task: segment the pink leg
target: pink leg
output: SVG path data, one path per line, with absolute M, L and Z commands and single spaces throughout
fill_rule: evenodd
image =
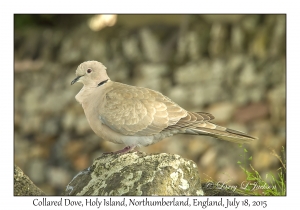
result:
M 128 146 L 126 147 L 121 150 L 115 151 L 114 154 L 124 154 L 130 151 L 135 150 L 133 149 L 137 146 Z
M 114 152 L 106 153 L 102 153 L 105 154 L 124 154 L 130 151 L 135 150 L 133 149 L 137 146 L 128 146 L 126 147 L 121 150 L 119 150 Z

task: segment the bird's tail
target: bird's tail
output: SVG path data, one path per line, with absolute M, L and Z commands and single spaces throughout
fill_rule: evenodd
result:
M 236 143 L 250 143 L 254 140 L 257 140 L 258 138 L 250 136 L 245 133 L 235 130 L 220 126 L 214 124 L 210 122 L 206 122 L 201 124 L 195 128 L 190 128 L 186 130 L 186 133 L 200 135 L 206 135 L 214 137 L 219 139 L 228 141 Z

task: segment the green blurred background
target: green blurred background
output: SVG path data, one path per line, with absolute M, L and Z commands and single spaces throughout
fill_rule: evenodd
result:
M 96 60 L 102 62 L 108 69 L 108 74 L 112 80 L 132 85 L 147 87 L 161 92 L 186 109 L 193 111 L 202 111 L 209 112 L 215 116 L 215 123 L 245 132 L 260 138 L 255 143 L 241 147 L 232 143 L 201 136 L 178 135 L 164 140 L 154 145 L 139 150 L 149 153 L 167 153 L 178 154 L 197 163 L 202 181 L 209 180 L 225 182 L 230 185 L 239 185 L 247 178 L 239 166 L 238 161 L 247 167 L 251 164 L 263 177 L 270 172 L 276 174 L 276 170 L 281 166 L 280 161 L 270 152 L 274 151 L 282 157 L 281 149 L 286 143 L 286 16 L 273 14 L 263 15 L 86 15 L 20 15 L 14 15 L 14 55 L 15 61 L 14 78 L 14 161 L 30 178 L 38 186 L 48 195 L 60 195 L 71 180 L 79 171 L 89 167 L 94 159 L 104 152 L 114 151 L 124 146 L 104 141 L 97 137 L 90 128 L 80 104 L 74 98 L 82 86 L 78 83 L 70 87 L 70 82 L 74 79 L 77 66 L 82 62 L 88 60 Z M 253 160 L 247 160 L 251 155 Z

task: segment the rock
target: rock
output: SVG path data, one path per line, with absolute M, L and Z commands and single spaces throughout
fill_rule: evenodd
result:
M 49 119 L 45 122 L 44 129 L 44 134 L 53 135 L 57 134 L 59 130 L 59 123 L 58 125 L 59 119 L 55 118 L 51 118 Z
M 209 55 L 212 57 L 216 57 L 221 56 L 225 54 L 226 46 L 226 41 L 225 41 L 227 37 L 229 32 L 227 27 L 225 25 L 218 22 L 216 22 L 212 24 L 212 25 L 210 33 L 210 37 L 211 37 L 208 48 Z
M 161 59 L 161 54 L 160 56 L 161 50 L 160 43 L 155 35 L 151 30 L 147 28 L 143 28 L 140 32 L 142 47 L 143 45 L 143 53 L 148 61 L 153 62 L 159 62 Z
M 43 61 L 37 60 L 36 61 L 29 59 L 23 59 L 25 60 L 21 60 L 15 61 L 15 62 L 14 68 L 15 72 L 30 71 L 36 71 L 40 70 L 43 66 L 44 65 Z
M 74 164 L 74 168 L 78 171 L 82 170 L 86 168 L 87 168 L 90 163 L 90 159 L 88 154 L 82 154 L 78 155 L 76 158 L 75 157 L 73 162 Z
M 261 27 L 257 29 L 257 33 L 256 33 L 254 38 L 252 42 L 251 44 L 250 42 L 250 54 L 251 54 L 256 57 L 260 59 L 263 59 L 267 57 L 267 43 L 269 38 L 269 34 L 266 27 Z
M 61 168 L 57 167 L 50 167 L 47 171 L 47 177 L 51 186 L 57 188 L 64 188 L 64 186 L 66 186 L 71 178 L 70 172 L 66 169 Z
M 249 34 L 252 34 L 256 32 L 260 19 L 260 16 L 258 15 L 247 15 L 249 16 L 244 16 L 246 17 L 242 19 L 241 24 L 242 27 L 245 32 Z
M 267 104 L 265 103 L 254 103 L 256 104 L 251 104 L 247 106 L 237 109 L 234 114 L 234 119 L 239 122 L 241 123 L 245 123 L 253 120 L 256 119 L 262 118 L 268 115 L 269 111 L 269 108 Z
M 67 142 L 66 147 L 65 145 L 65 150 L 63 151 L 66 156 L 71 159 L 75 158 L 75 157 L 83 151 L 85 144 L 85 142 L 81 140 L 75 140 Z
M 224 23 L 237 23 L 242 20 L 245 16 L 246 15 L 239 15 L 241 14 L 235 15 L 237 14 L 233 15 L 229 15 L 228 14 L 224 15 L 201 15 L 202 18 L 211 23 L 219 22 Z
M 30 87 L 26 92 L 24 96 L 23 94 L 23 102 L 24 100 L 23 106 L 25 106 L 21 108 L 26 108 L 27 113 L 34 114 L 40 110 L 41 108 L 40 104 L 42 103 L 42 99 L 41 101 L 42 96 L 44 93 L 42 89 L 35 87 L 37 86 L 32 86 L 34 87 Z
M 284 59 L 279 59 L 277 60 L 269 63 L 265 65 L 263 73 L 262 78 L 268 78 L 267 81 L 265 81 L 267 85 L 271 86 L 275 86 L 280 85 L 278 84 L 284 85 L 286 80 L 286 70 L 285 66 L 286 64 L 286 60 Z
M 178 84 L 182 84 L 186 85 L 190 83 L 199 83 L 201 82 L 210 80 L 215 75 L 210 74 L 209 70 L 211 69 L 210 62 L 205 59 L 200 60 L 202 61 L 188 63 L 185 65 L 180 66 L 175 70 L 175 74 L 174 78 L 176 83 Z
M 217 81 L 211 81 L 213 82 L 198 85 L 194 85 L 193 88 L 191 86 L 191 95 L 190 102 L 199 110 L 202 106 L 217 102 L 222 100 L 226 100 L 227 97 L 228 99 L 228 94 L 222 87 Z
M 243 86 L 248 87 L 254 85 L 256 80 L 256 76 L 255 67 L 252 61 L 246 63 L 241 72 L 239 78 L 240 85 Z
M 268 94 L 268 98 L 270 105 L 270 115 L 271 121 L 275 124 L 283 122 L 286 116 L 285 108 L 286 108 L 286 88 L 284 84 L 282 84 L 270 90 Z M 284 106 L 284 109 L 281 108 L 283 108 Z
M 34 183 L 38 184 L 44 182 L 46 179 L 46 162 L 42 159 L 41 159 L 36 158 L 31 160 L 28 166 L 29 167 L 27 171 L 28 171 L 28 175 L 32 180 Z
M 136 79 L 134 79 L 134 85 L 137 86 L 146 87 L 154 90 L 161 91 L 162 91 L 163 87 L 168 87 L 168 84 L 167 86 L 165 85 L 163 86 L 164 83 L 171 83 L 165 78 L 168 73 L 169 73 L 169 69 L 167 65 L 163 64 L 162 64 L 143 63 L 143 64 L 137 66 L 134 71 L 136 76 Z
M 14 196 L 45 196 L 45 193 L 36 186 L 33 183 L 28 177 L 28 176 L 23 173 L 23 172 L 18 166 L 14 165 Z
M 270 48 L 269 52 L 271 56 L 275 57 L 280 56 L 281 53 L 286 51 L 286 16 L 284 15 L 278 15 L 276 18 L 276 23 L 274 24 L 273 35 L 270 42 Z
M 188 103 L 190 98 L 191 98 L 191 88 L 188 87 L 184 85 L 177 85 L 171 88 L 170 88 L 166 95 L 169 95 L 167 96 L 173 100 L 171 101 L 173 101 L 186 109 L 191 105 Z
M 207 111 L 209 113 L 210 113 L 216 117 L 214 120 L 215 123 L 224 123 L 229 121 L 233 115 L 233 113 L 235 109 L 235 105 L 231 103 L 227 102 L 219 102 L 221 103 L 216 103 L 209 107 Z
M 137 77 L 140 78 L 146 78 L 149 80 L 154 79 L 165 76 L 169 73 L 169 69 L 167 65 L 165 64 L 159 64 L 145 63 L 138 66 L 135 71 Z
M 14 139 L 14 144 L 17 145 L 14 149 L 14 160 L 16 164 L 22 168 L 26 168 L 26 164 L 28 163 L 30 159 L 29 160 L 30 154 L 30 149 L 31 145 L 30 142 L 19 134 L 17 133 L 14 134 L 15 141 Z
M 264 149 L 260 151 L 253 157 L 253 168 L 258 171 L 260 171 L 264 170 L 268 168 L 270 168 L 271 165 L 276 165 L 276 164 L 278 161 L 278 159 L 274 156 L 270 154 L 271 152 L 265 149 Z
M 138 40 L 136 36 L 131 36 L 129 37 L 124 39 L 122 43 L 122 47 L 123 47 L 124 54 L 127 58 L 128 59 L 134 61 L 138 61 L 142 60 L 142 58 L 139 46 L 138 47 L 139 43 Z
M 231 41 L 232 50 L 235 52 L 243 52 L 244 50 L 245 35 L 240 25 L 234 25 L 231 30 L 232 36 L 230 41 Z
M 208 167 L 215 168 L 213 163 L 216 162 L 217 152 L 218 151 L 214 148 L 209 148 L 203 155 L 200 160 L 200 165 L 204 167 Z
M 128 74 L 129 76 L 132 72 L 134 70 L 129 68 L 130 65 L 126 62 L 124 61 L 124 57 L 120 55 L 114 55 L 114 57 L 112 61 L 110 63 L 104 64 L 107 68 L 107 71 L 109 75 L 111 80 L 118 82 L 121 82 L 126 83 L 130 85 L 131 80 L 128 78 Z
M 231 76 L 235 75 L 235 74 L 244 64 L 246 60 L 245 61 L 246 57 L 242 54 L 236 54 L 238 55 L 234 55 L 230 58 L 229 59 L 226 66 L 226 69 L 228 69 L 227 75 L 233 75 Z M 233 78 L 235 77 L 230 77 Z
M 267 138 L 267 136 L 271 134 L 273 129 L 274 129 L 272 125 L 269 120 L 265 119 L 258 119 L 260 120 L 256 120 L 254 125 L 253 126 L 253 134 L 251 135 L 258 137 L 259 139 L 263 139 Z M 260 148 L 262 144 L 265 144 L 265 141 L 258 140 L 260 141 L 258 141 Z
M 92 131 L 88 122 L 84 114 L 82 112 L 82 114 L 77 116 L 75 126 L 76 132 L 81 135 L 84 134 L 92 132 Z
M 45 159 L 49 158 L 49 154 L 50 152 L 45 144 L 38 144 L 31 146 L 29 152 L 30 158 L 40 158 Z
M 182 140 L 183 139 L 179 137 L 182 135 L 177 135 L 170 138 L 165 139 L 159 142 L 157 146 L 156 145 L 156 144 L 150 146 L 146 148 L 146 153 L 157 153 L 159 152 L 164 153 L 177 154 L 179 155 L 185 152 L 188 144 L 188 142 L 190 138 L 186 138 L 183 142 Z M 190 135 L 189 137 L 191 137 Z
M 119 195 L 145 195 L 161 195 L 165 196 L 170 195 L 203 195 L 198 170 L 195 163 L 192 161 L 181 158 L 179 155 L 157 154 L 146 155 L 145 153 L 133 152 L 120 155 L 111 154 L 107 155 L 103 155 L 95 160 L 92 166 L 76 175 L 66 188 L 65 195 L 92 195 L 97 196 L 102 195 L 106 196 Z
M 240 87 L 238 88 L 233 89 L 233 101 L 236 105 L 241 106 L 243 106 L 247 104 L 250 100 L 247 94 L 244 93 L 249 89 L 247 88 Z
M 73 122 L 77 121 L 76 118 L 77 118 L 76 115 L 77 113 L 74 112 L 74 108 L 72 107 L 69 108 L 71 109 L 67 109 L 64 114 L 64 117 L 62 119 L 62 123 L 63 129 L 68 130 L 70 130 L 75 127 L 75 123 Z M 76 105 L 78 105 L 77 103 Z
M 256 86 L 248 89 L 249 91 L 249 101 L 252 103 L 257 103 L 262 102 L 266 95 L 266 89 L 264 85 L 262 84 L 257 84 Z
M 185 33 L 180 34 L 180 35 L 178 39 L 178 48 L 176 56 L 176 59 L 177 63 L 181 63 L 185 58 L 190 58 L 190 59 L 195 61 L 199 59 L 203 52 L 206 46 L 203 46 L 207 43 L 203 43 L 201 39 L 203 39 L 205 35 L 204 36 L 205 30 L 202 34 L 200 33 L 199 35 L 198 31 L 192 30 L 194 31 L 189 31 Z
M 216 86 L 220 85 L 221 80 L 226 74 L 225 62 L 223 60 L 219 59 L 213 60 L 215 61 L 210 61 L 206 59 L 201 59 L 201 60 L 193 62 L 188 63 L 184 65 L 178 67 L 175 71 L 174 79 L 176 83 L 176 84 L 191 85 L 200 84 L 204 86 L 209 85 L 214 82 L 214 86 Z
M 193 160 L 197 160 L 198 157 L 202 155 L 208 150 L 211 145 L 209 142 L 210 141 L 206 139 L 206 137 L 197 136 L 191 135 L 193 136 L 187 136 L 187 137 L 183 142 L 181 138 L 177 140 L 181 142 L 186 145 L 186 151 L 188 155 L 188 158 Z
M 22 35 L 16 37 L 16 41 L 22 43 L 22 45 L 16 45 L 15 48 L 18 52 L 16 54 L 17 57 L 23 60 L 24 59 L 36 59 L 39 55 L 40 51 L 40 47 L 41 33 L 37 30 L 32 27 L 29 27 L 29 29 L 23 31 L 23 33 L 19 33 Z M 17 31 L 15 34 L 19 34 Z

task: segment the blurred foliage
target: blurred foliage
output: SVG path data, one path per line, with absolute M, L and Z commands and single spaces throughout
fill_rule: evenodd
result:
M 77 15 L 61 14 L 15 14 L 14 17 L 14 22 L 15 28 L 16 30 L 21 29 L 28 27 L 58 27 L 71 28 L 75 26 L 78 26 L 78 23 L 81 23 L 85 21 L 90 17 L 93 15 L 81 15 L 75 14 Z

